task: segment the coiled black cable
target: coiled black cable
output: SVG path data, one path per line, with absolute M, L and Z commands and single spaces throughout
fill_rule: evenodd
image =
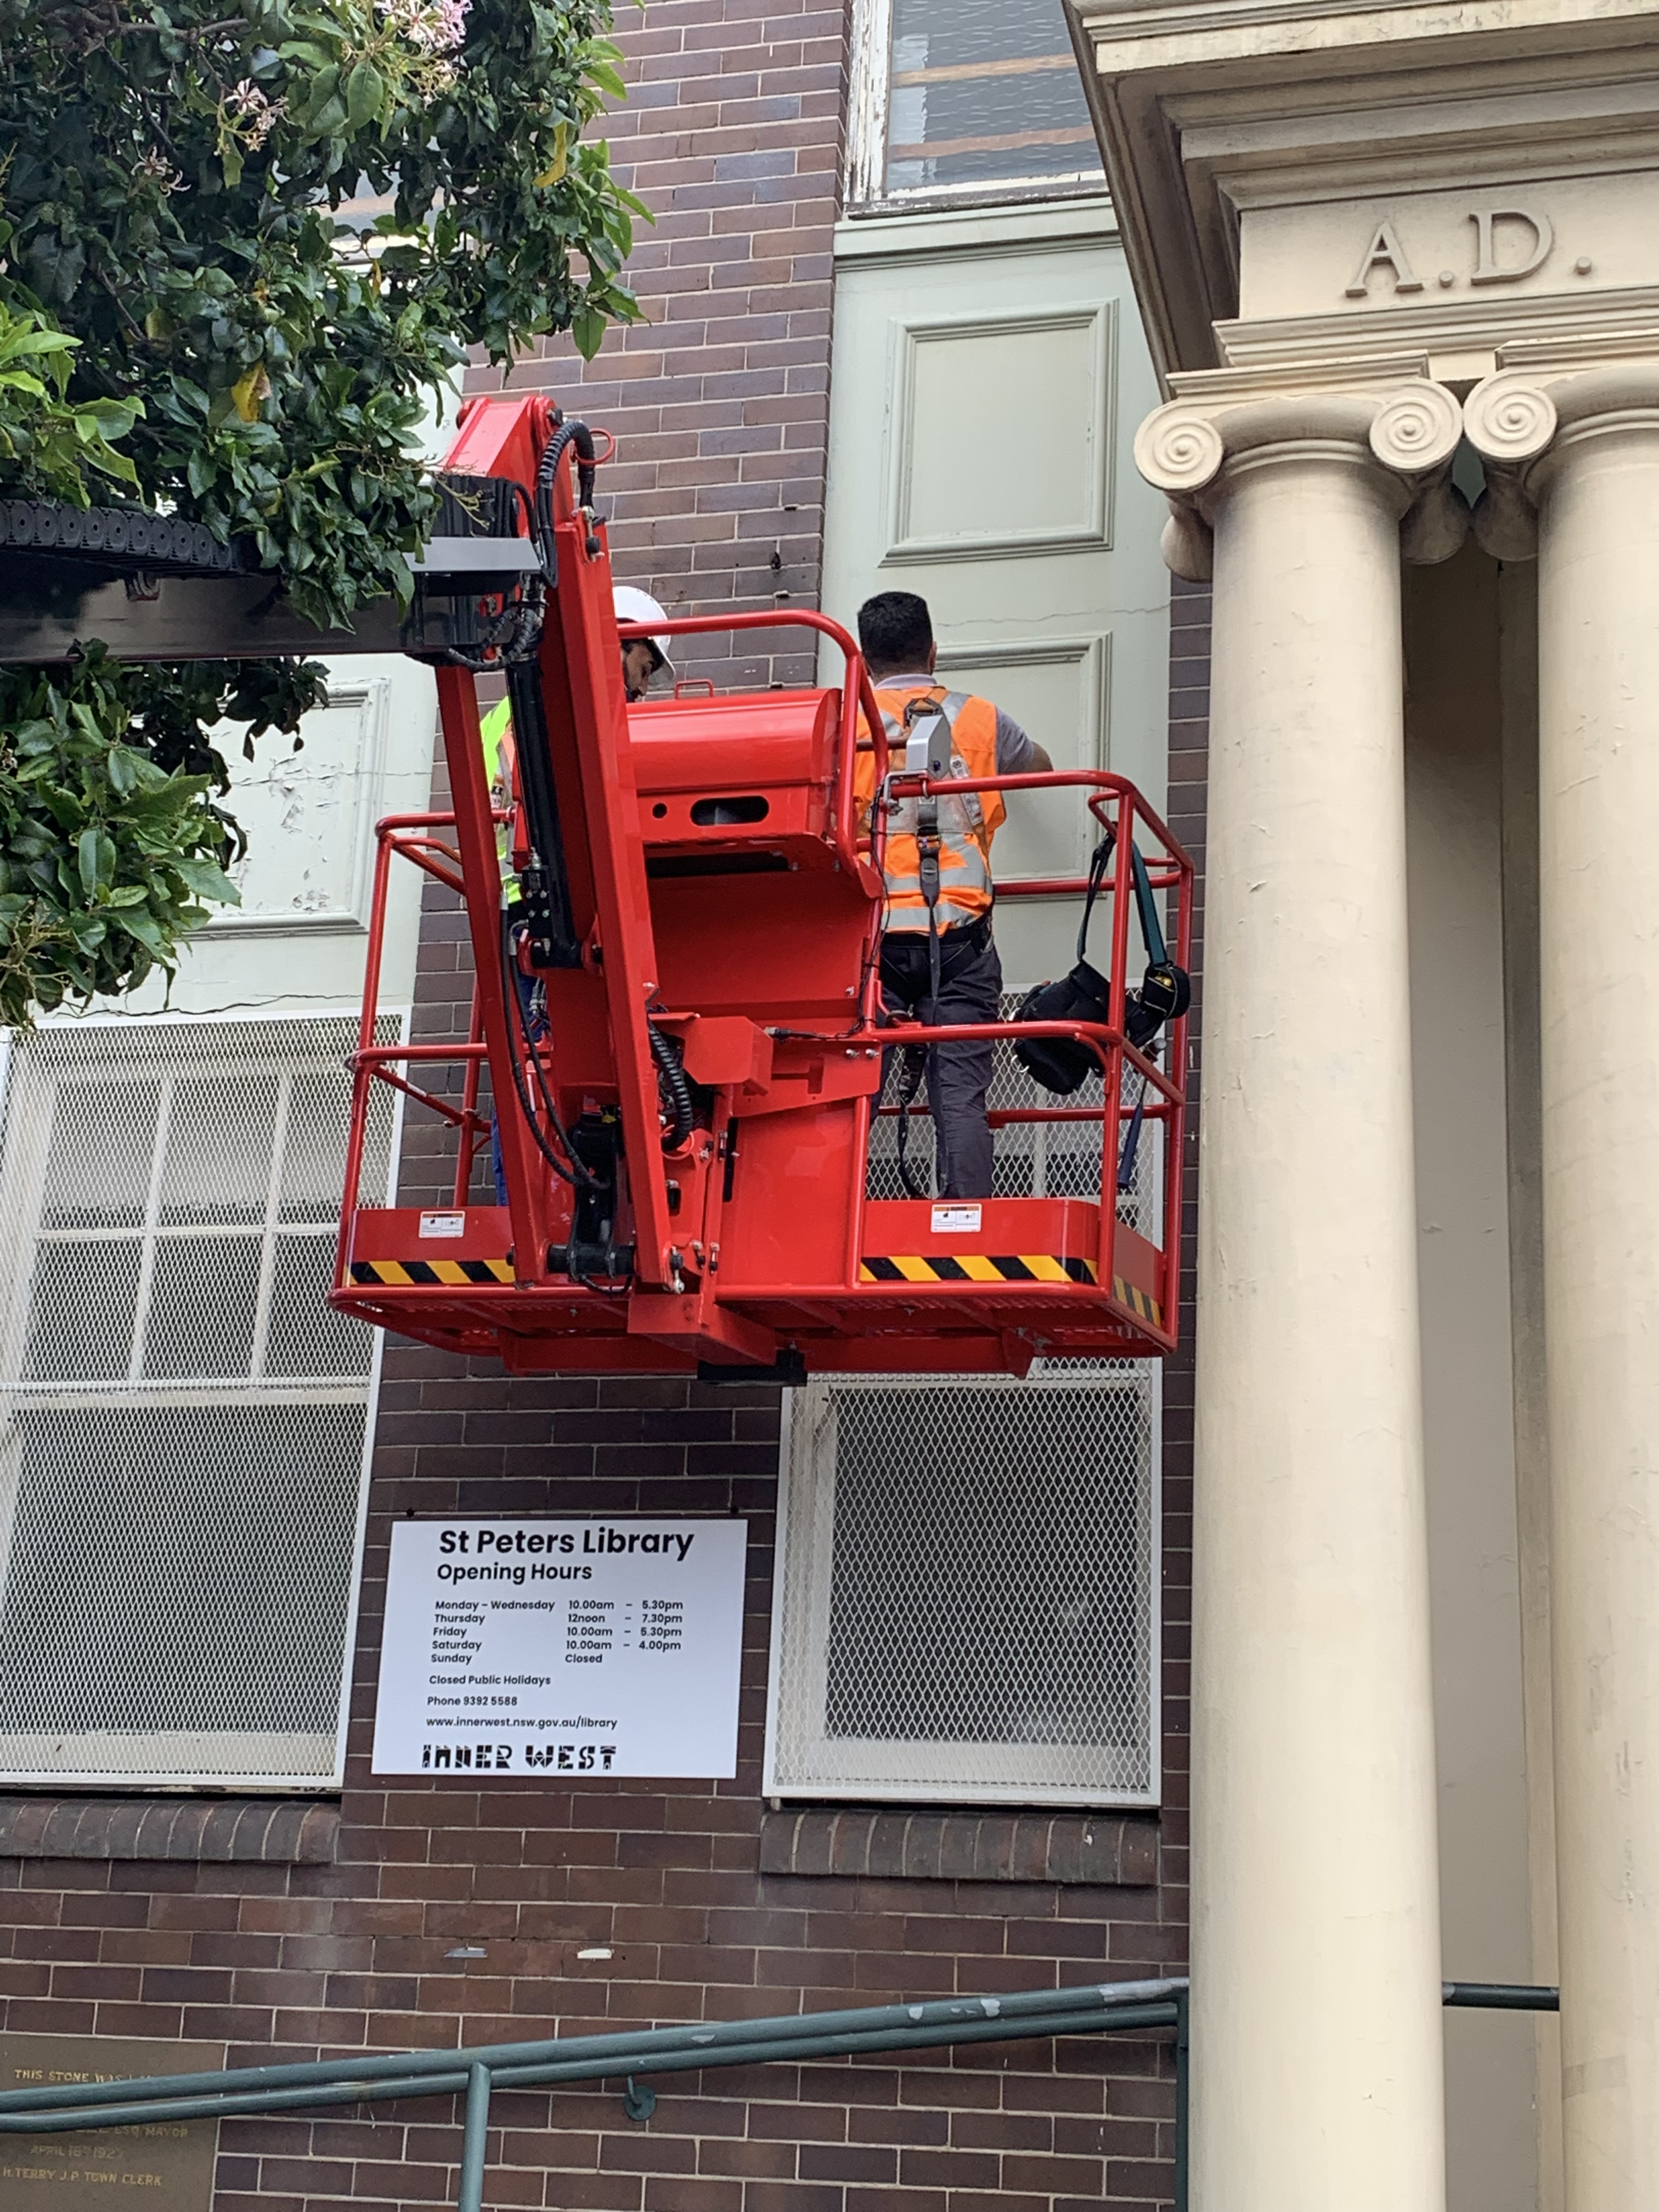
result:
M 652 1054 L 658 1067 L 659 1092 L 672 1116 L 671 1127 L 663 1133 L 663 1150 L 673 1151 L 689 1138 L 694 1123 L 695 1110 L 689 1082 L 680 1058 L 668 1037 L 653 1024 L 647 1022 L 647 1031 Z
M 921 1089 L 923 1076 L 929 1067 L 933 1054 L 924 1047 L 910 1046 L 899 1048 L 900 1079 L 896 1094 L 897 1116 L 896 1136 L 896 1164 L 903 1189 L 913 1199 L 927 1199 L 932 1194 L 919 1186 L 908 1161 L 909 1118 Z

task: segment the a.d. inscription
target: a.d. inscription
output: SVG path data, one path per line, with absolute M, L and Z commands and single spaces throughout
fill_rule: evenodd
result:
M 1467 216 L 1473 231 L 1469 257 L 1462 269 L 1442 268 L 1433 272 L 1436 283 L 1441 290 L 1455 289 L 1462 280 L 1474 287 L 1517 283 L 1541 269 L 1554 248 L 1554 228 L 1550 216 L 1536 207 L 1507 204 L 1471 208 Z M 1391 213 L 1373 222 L 1355 272 L 1344 291 L 1349 300 L 1370 297 L 1373 281 L 1401 295 L 1421 294 L 1426 288 L 1407 251 L 1405 222 Z M 1579 270 L 1588 274 L 1588 262 Z
M 155 2207 L 156 2212 L 210 2212 L 218 2135 L 216 2120 L 147 2124 L 138 2127 L 0 2136 L 0 2204 L 6 2212 L 115 2212 L 116 2207 Z M 0 2090 L 37 2089 L 149 2075 L 208 2072 L 224 2066 L 225 2045 L 123 2039 L 0 2033 Z

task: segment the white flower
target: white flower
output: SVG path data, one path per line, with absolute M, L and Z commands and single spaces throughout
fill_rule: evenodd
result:
M 451 54 L 463 43 L 470 0 L 380 0 L 380 14 L 386 24 L 428 57 Z
M 228 94 L 224 103 L 227 112 L 243 126 L 240 134 L 255 150 L 263 145 L 283 112 L 283 103 L 272 103 L 262 89 L 248 79 L 243 79 Z

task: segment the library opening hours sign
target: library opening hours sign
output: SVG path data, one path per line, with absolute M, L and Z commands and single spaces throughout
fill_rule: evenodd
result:
M 747 1528 L 742 1520 L 470 1519 L 405 1521 L 393 1523 L 373 1759 L 376 1774 L 494 1773 L 726 1778 L 734 1776 Z

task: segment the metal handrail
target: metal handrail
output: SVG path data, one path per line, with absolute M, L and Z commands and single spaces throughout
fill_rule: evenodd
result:
M 0 2134 L 26 2134 L 232 2117 L 460 2093 L 465 2098 L 457 2212 L 481 2212 L 491 2100 L 495 2088 L 625 2079 L 629 2118 L 648 2118 L 656 2100 L 635 2077 L 715 2067 L 816 2059 L 1083 2033 L 1172 2029 L 1176 2059 L 1176 2210 L 1186 2212 L 1188 1983 L 1185 1977 L 1153 1979 L 594 2035 L 72 2084 L 0 2093 Z M 1442 1985 L 1447 2008 L 1557 2011 L 1559 1990 L 1539 1986 L 1448 1982 Z

